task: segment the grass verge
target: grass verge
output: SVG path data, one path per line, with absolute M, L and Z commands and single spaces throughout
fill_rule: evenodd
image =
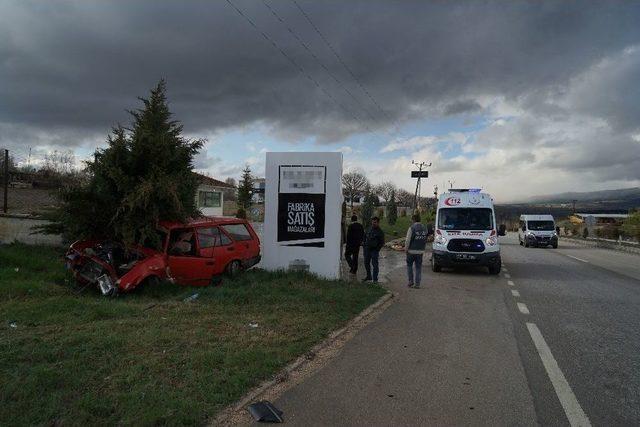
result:
M 389 242 L 388 241 L 399 238 L 405 238 L 407 231 L 411 224 L 411 219 L 409 216 L 399 217 L 394 225 L 389 225 L 386 217 L 380 221 L 380 226 L 385 234 L 385 241 Z
M 251 270 L 218 287 L 190 288 L 165 283 L 113 299 L 102 297 L 96 290 L 88 289 L 78 295 L 63 269 L 60 249 L 14 244 L 0 247 L 0 394 L 0 425 L 110 425 L 203 424 L 219 411 L 341 326 L 385 293 L 384 288 L 349 282 L 322 280 L 309 275 Z M 196 291 L 200 296 L 193 302 L 182 302 Z

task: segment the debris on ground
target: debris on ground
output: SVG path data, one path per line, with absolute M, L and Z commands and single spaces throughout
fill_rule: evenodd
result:
M 190 296 L 184 299 L 183 302 L 190 302 L 194 301 L 199 297 L 199 293 L 195 293 Z
M 13 270 L 16 272 L 19 272 L 19 267 L 17 267 Z
M 10 328 L 15 328 L 13 329 L 17 328 L 17 323 L 14 321 L 10 321 L 9 324 Z
M 251 328 L 256 328 L 258 327 L 258 323 L 256 322 L 251 322 L 247 325 Z
M 275 407 L 268 401 L 265 400 L 252 404 L 247 408 L 249 412 L 257 422 L 263 422 L 282 423 L 284 419 L 282 418 L 283 412 Z

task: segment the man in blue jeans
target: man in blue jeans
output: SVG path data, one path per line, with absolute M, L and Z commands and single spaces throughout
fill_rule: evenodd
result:
M 420 217 L 417 213 L 412 216 L 413 224 L 408 228 L 405 243 L 406 257 L 408 280 L 408 287 L 419 289 L 421 280 L 421 272 L 423 257 L 427 242 L 428 230 L 420 221 Z M 415 275 L 414 272 L 414 265 L 415 267 Z
M 363 253 L 366 273 L 366 277 L 362 280 L 365 282 L 373 280 L 374 284 L 378 282 L 379 263 L 379 253 L 384 244 L 384 234 L 379 225 L 379 218 L 373 216 L 371 226 L 366 233 L 363 245 L 364 249 Z

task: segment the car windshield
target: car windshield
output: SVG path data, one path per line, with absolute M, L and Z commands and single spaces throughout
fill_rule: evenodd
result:
M 438 228 L 445 230 L 489 230 L 493 229 L 493 225 L 492 210 L 488 208 L 448 208 L 444 209 L 440 209 L 438 217 Z
M 552 221 L 529 221 L 527 222 L 528 228 L 529 230 L 536 231 L 552 231 L 555 229 L 554 222 Z

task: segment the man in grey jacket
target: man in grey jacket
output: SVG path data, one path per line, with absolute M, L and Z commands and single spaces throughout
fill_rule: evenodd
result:
M 420 221 L 420 217 L 417 213 L 412 216 L 413 224 L 408 228 L 405 243 L 406 257 L 408 280 L 408 287 L 420 288 L 422 262 L 427 242 L 428 230 Z M 414 273 L 414 265 L 415 267 L 415 276 Z

